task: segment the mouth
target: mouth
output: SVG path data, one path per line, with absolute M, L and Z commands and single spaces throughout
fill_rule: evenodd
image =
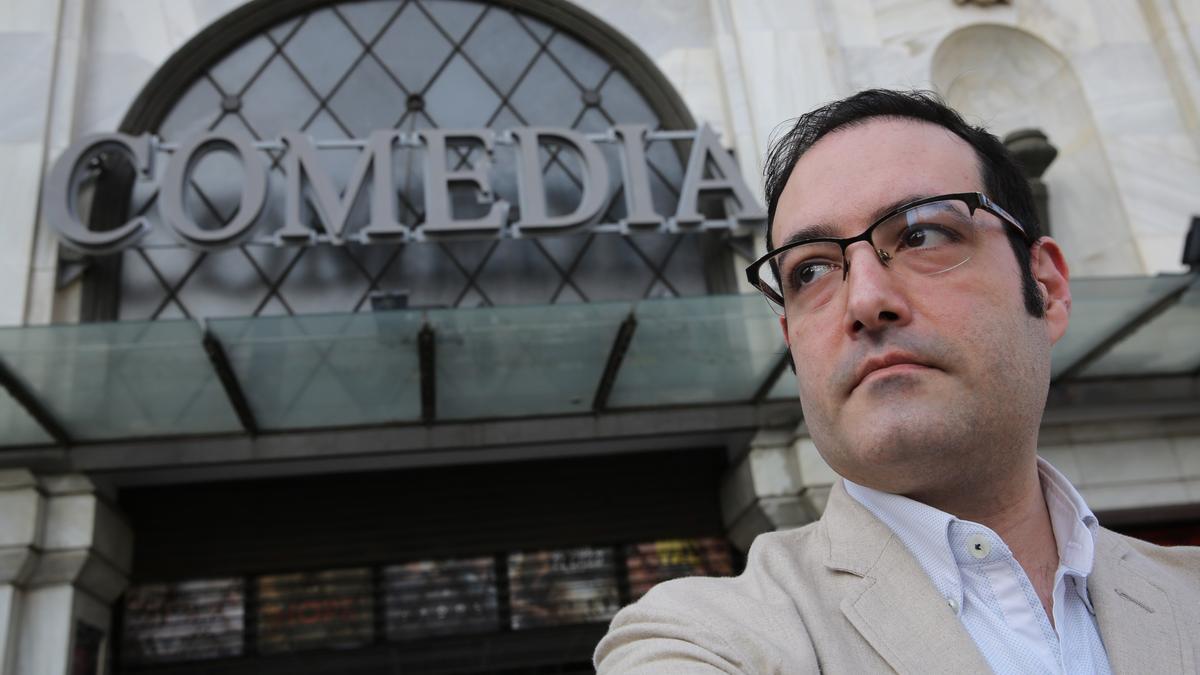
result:
M 900 375 L 934 369 L 931 365 L 916 356 L 902 352 L 890 352 L 883 355 L 870 358 L 862 362 L 856 371 L 853 385 L 851 391 L 868 381 L 892 375 Z

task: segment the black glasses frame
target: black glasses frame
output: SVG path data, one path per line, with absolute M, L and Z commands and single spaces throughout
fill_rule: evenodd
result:
M 982 209 L 994 215 L 1016 232 L 1027 245 L 1033 244 L 1023 226 L 1012 216 L 982 192 L 967 192 L 946 194 L 919 199 L 899 206 L 875 221 L 859 235 L 846 238 L 818 237 L 798 240 L 773 249 L 749 265 L 745 270 L 748 282 L 781 307 L 785 304 L 783 297 L 773 289 L 760 282 L 759 271 L 762 266 L 772 262 L 773 258 L 780 253 L 801 246 L 816 243 L 833 243 L 839 245 L 844 263 L 843 268 L 843 282 L 849 273 L 849 262 L 846 257 L 846 251 L 849 246 L 860 241 L 865 241 L 874 246 L 871 236 L 877 227 L 901 213 L 910 209 L 934 202 L 955 200 L 965 203 L 972 216 L 977 209 Z M 878 249 L 874 249 L 881 263 L 886 267 L 890 256 L 887 252 Z M 775 274 L 778 279 L 777 268 Z

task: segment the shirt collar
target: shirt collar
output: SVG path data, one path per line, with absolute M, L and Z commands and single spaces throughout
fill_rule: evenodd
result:
M 1093 570 L 1096 533 L 1099 527 L 1097 519 L 1078 492 L 1065 477 L 1047 461 L 1039 457 L 1038 462 L 1039 475 L 1059 553 L 1060 564 L 1076 575 L 1085 579 Z
M 966 536 L 964 532 L 976 530 L 995 536 L 987 527 L 972 522 L 961 520 L 950 514 L 909 498 L 877 490 L 843 479 L 848 494 L 889 527 L 914 556 L 942 595 L 961 604 L 962 598 L 961 578 L 952 540 Z M 1097 519 L 1078 492 L 1060 472 L 1039 456 L 1037 463 L 1040 480 L 1058 550 L 1060 565 L 1059 574 L 1075 575 L 1081 583 L 1075 584 L 1080 595 L 1087 604 L 1086 579 L 1093 568 Z

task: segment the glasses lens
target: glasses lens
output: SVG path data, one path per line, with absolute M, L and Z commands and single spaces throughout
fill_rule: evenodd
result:
M 778 276 L 773 259 L 769 259 L 756 268 L 754 282 L 765 298 L 773 311 L 780 316 L 784 315 L 783 299 L 778 282 Z
M 784 250 L 772 257 L 769 263 L 760 267 L 760 276 L 770 276 L 769 283 L 784 300 L 787 307 L 798 312 L 808 312 L 828 302 L 841 282 L 843 260 L 840 245 L 830 242 L 818 242 L 805 244 Z
M 922 275 L 938 274 L 954 268 L 969 260 L 974 251 L 977 238 L 977 229 L 968 206 L 960 201 L 949 200 L 921 205 L 899 213 L 878 226 L 872 234 L 872 245 L 889 255 L 889 265 Z
M 875 227 L 871 235 L 871 244 L 879 252 L 880 260 L 890 268 L 926 276 L 943 273 L 960 266 L 971 258 L 977 246 L 979 227 L 968 205 L 955 198 L 916 206 L 898 213 Z M 777 253 L 757 268 L 757 284 L 777 313 L 804 313 L 817 309 L 830 301 L 842 283 L 845 262 L 840 244 L 829 242 L 812 242 L 788 248 Z

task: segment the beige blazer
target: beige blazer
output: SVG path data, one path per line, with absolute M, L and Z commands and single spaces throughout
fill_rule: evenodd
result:
M 987 673 L 990 668 L 958 618 L 906 548 L 883 523 L 847 494 L 840 480 L 834 487 L 822 520 L 797 530 L 760 535 L 751 547 L 745 572 L 736 578 L 690 578 L 661 583 L 641 600 L 618 613 L 594 655 L 599 673 L 874 673 Z M 1113 673 L 1200 673 L 1200 547 L 1157 547 L 1101 528 L 1088 588 Z

